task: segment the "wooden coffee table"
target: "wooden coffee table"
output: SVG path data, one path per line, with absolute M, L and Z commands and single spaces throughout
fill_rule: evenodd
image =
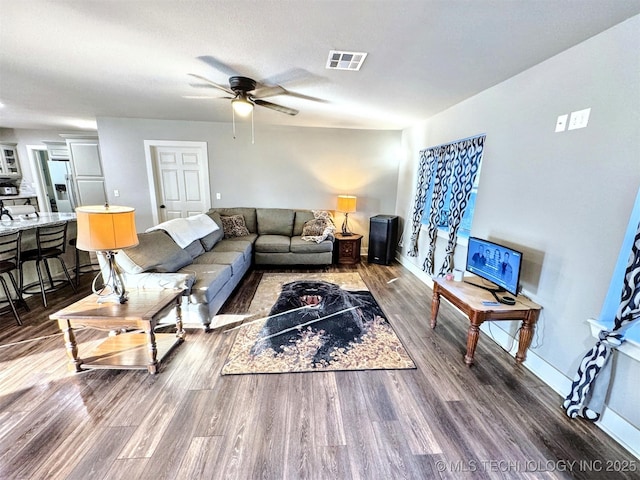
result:
M 125 304 L 113 303 L 98 303 L 98 296 L 93 294 L 51 315 L 50 319 L 58 321 L 59 328 L 63 331 L 70 369 L 79 372 L 86 368 L 135 369 L 147 369 L 152 375 L 158 372 L 158 364 L 173 348 L 184 340 L 185 334 L 183 329 L 180 306 L 183 289 L 167 289 L 165 290 L 136 290 L 128 293 L 129 300 Z M 108 338 L 93 351 L 81 359 L 78 355 L 78 349 L 73 329 L 83 327 L 102 330 L 111 332 Z M 161 313 L 176 307 L 176 333 L 154 333 Z

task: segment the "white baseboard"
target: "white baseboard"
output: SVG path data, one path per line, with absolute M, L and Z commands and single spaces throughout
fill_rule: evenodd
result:
M 612 410 L 605 407 L 601 417 L 596 425 L 636 457 L 640 459 L 640 430 Z M 558 408 L 562 408 L 562 399 L 569 391 L 573 380 L 567 377 L 541 357 L 534 350 L 528 349 L 527 358 L 523 365 L 552 389 L 560 395 Z M 499 322 L 487 322 L 481 325 L 481 331 L 488 336 L 515 358 L 519 341 L 501 327 Z M 433 289 L 433 279 L 407 258 L 398 254 L 397 260 L 426 285 Z M 500 322 L 507 325 L 511 322 Z

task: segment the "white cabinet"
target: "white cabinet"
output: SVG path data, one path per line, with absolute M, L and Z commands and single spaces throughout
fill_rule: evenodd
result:
M 18 144 L 0 144 L 0 177 L 7 178 L 21 178 L 21 172 L 17 154 L 16 145 Z

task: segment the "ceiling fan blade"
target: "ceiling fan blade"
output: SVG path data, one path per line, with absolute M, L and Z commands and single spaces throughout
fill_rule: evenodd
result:
M 197 57 L 196 58 L 222 73 L 230 77 L 233 76 L 237 76 L 241 74 L 236 71 L 231 67 L 212 56 L 208 55 L 207 55 Z
M 236 97 L 227 97 L 229 96 L 221 97 L 206 96 L 190 95 L 183 95 L 182 98 L 189 99 L 233 99 Z
M 293 116 L 298 115 L 299 111 L 294 109 L 276 104 L 257 98 L 250 98 L 255 104 L 283 113 Z
M 221 85 L 219 85 L 212 81 L 206 78 L 196 74 L 191 73 L 187 74 L 202 81 L 212 86 L 213 87 L 223 91 L 229 94 L 234 95 L 234 92 L 228 88 Z
M 294 92 L 291 91 L 283 88 L 284 92 L 281 94 L 293 97 L 311 101 L 322 103 L 329 103 L 327 100 L 316 97 L 311 96 Z
M 259 86 L 253 91 L 251 95 L 255 98 L 263 98 L 280 95 L 286 94 L 287 90 L 283 87 L 279 85 L 272 85 L 274 86 L 258 84 Z

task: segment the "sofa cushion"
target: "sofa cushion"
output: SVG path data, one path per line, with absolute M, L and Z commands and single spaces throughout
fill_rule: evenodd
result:
M 212 250 L 214 252 L 241 252 L 244 256 L 245 260 L 251 260 L 252 254 L 252 247 L 257 237 L 257 234 L 251 234 L 246 237 L 239 237 L 222 240 L 215 245 Z
M 116 256 L 116 260 L 119 266 L 126 272 L 131 274 L 146 272 L 176 272 L 181 268 L 192 263 L 192 258 L 187 252 L 178 246 L 168 234 L 161 230 L 138 234 L 139 245 L 121 251 Z
M 216 212 L 223 216 L 242 215 L 245 221 L 245 224 L 250 233 L 257 233 L 256 212 L 255 208 L 235 207 L 231 208 L 216 208 L 210 209 L 208 213 L 214 213 Z
M 221 216 L 222 224 L 223 224 L 224 238 L 241 237 L 248 236 L 249 232 L 246 226 L 243 215 L 232 215 L 230 216 Z
M 219 212 L 210 212 L 206 214 L 216 223 L 219 228 L 215 231 L 201 238 L 200 241 L 202 244 L 205 251 L 210 251 L 217 242 L 224 238 L 224 234 L 223 225 Z
M 195 274 L 196 280 L 191 289 L 190 297 L 190 301 L 196 303 L 203 303 L 208 304 L 218 293 L 231 278 L 231 265 L 213 265 L 193 264 L 180 270 L 180 273 L 188 273 Z
M 183 249 L 192 257 L 190 258 L 194 259 L 205 252 L 204 248 L 200 240 L 195 240 L 190 244 L 186 247 Z
M 302 235 L 303 228 L 305 223 L 309 221 L 314 219 L 314 213 L 310 210 L 295 210 L 295 219 L 293 231 L 292 236 L 297 236 Z
M 262 209 L 256 209 L 257 227 L 257 233 L 260 235 L 280 235 L 291 236 L 292 234 L 295 215 L 295 211 L 290 209 L 284 209 L 268 208 Z
M 291 244 L 290 248 L 291 252 L 296 253 L 312 253 L 333 252 L 333 242 L 330 240 L 325 240 L 319 243 L 311 242 L 304 240 L 299 236 L 291 237 Z
M 256 252 L 274 253 L 285 253 L 290 251 L 291 236 L 282 235 L 260 235 L 257 239 L 254 246 Z
M 233 251 L 227 252 L 215 251 L 211 251 L 203 254 L 194 260 L 194 264 L 211 264 L 230 265 L 232 268 L 232 274 L 236 274 L 242 271 L 246 261 L 243 252 Z
M 152 290 L 175 289 L 189 290 L 194 284 L 196 279 L 194 273 L 163 273 L 149 272 L 134 274 L 129 274 L 125 272 L 123 275 L 125 285 L 128 290 L 138 289 L 139 290 Z

